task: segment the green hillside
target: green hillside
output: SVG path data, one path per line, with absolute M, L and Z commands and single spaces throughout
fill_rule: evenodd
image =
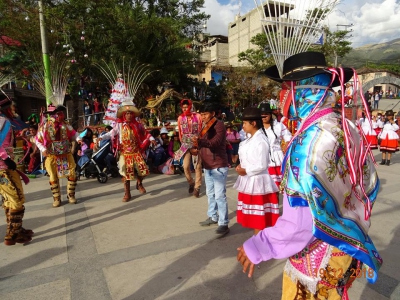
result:
M 359 48 L 355 48 L 347 55 L 342 59 L 338 61 L 344 66 L 351 66 L 357 68 L 368 67 L 368 64 L 375 63 L 386 63 L 391 64 L 396 63 L 400 64 L 400 39 L 396 39 L 389 42 L 378 44 L 373 44 L 365 45 Z

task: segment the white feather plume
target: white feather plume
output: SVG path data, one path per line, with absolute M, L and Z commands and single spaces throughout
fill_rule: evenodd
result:
M 67 59 L 58 59 L 60 60 L 53 59 L 51 62 L 50 72 L 51 76 L 51 86 L 52 96 L 50 100 L 54 106 L 63 105 L 68 84 L 68 78 Z M 42 95 L 46 97 L 46 91 L 44 71 L 44 67 L 40 63 L 41 67 L 35 69 L 36 72 L 34 77 L 33 75 L 33 80 L 37 86 L 38 90 Z
M 260 0 L 254 0 L 261 19 L 262 25 L 265 33 L 274 59 L 281 77 L 283 76 L 283 62 L 289 57 L 296 54 L 307 51 L 311 44 L 316 43 L 321 37 L 323 33 L 323 20 L 330 14 L 332 10 L 341 0 L 270 0 L 266 1 Z
M 151 70 L 149 65 L 138 63 L 139 62 L 133 63 L 130 60 L 127 64 L 123 58 L 122 67 L 123 68 L 119 68 L 113 60 L 108 64 L 103 59 L 100 63 L 96 63 L 96 65 L 111 84 L 115 85 L 117 78 L 122 78 L 127 86 L 127 90 L 126 101 L 133 101 L 134 98 L 139 88 L 145 79 L 152 73 L 157 70 Z

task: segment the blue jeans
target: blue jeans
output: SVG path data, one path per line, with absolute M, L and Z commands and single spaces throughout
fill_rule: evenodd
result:
M 206 188 L 206 192 L 208 199 L 208 210 L 207 215 L 212 218 L 213 222 L 218 220 L 218 225 L 228 225 L 229 221 L 228 216 L 228 207 L 226 195 L 226 184 L 228 171 L 228 167 L 221 168 L 213 169 L 210 170 L 204 169 L 204 173 Z

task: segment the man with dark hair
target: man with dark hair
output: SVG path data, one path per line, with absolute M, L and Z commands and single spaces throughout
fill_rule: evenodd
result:
M 11 121 L 14 117 L 11 110 L 11 101 L 0 89 L 0 193 L 3 198 L 3 207 L 5 211 L 7 225 L 6 234 L 4 240 L 4 244 L 9 246 L 18 243 L 26 243 L 31 241 L 33 233 L 33 230 L 24 229 L 22 226 L 22 220 L 24 216 L 25 208 L 24 206 L 25 198 L 20 176 L 25 176 L 17 170 L 16 164 L 13 160 L 14 156 L 13 152 L 14 148 L 14 136 L 12 128 Z
M 198 198 L 199 196 L 202 178 L 201 161 L 197 154 L 196 150 L 192 149 L 193 144 L 191 139 L 200 133 L 202 126 L 202 122 L 200 114 L 191 111 L 192 105 L 192 101 L 188 99 L 182 99 L 180 105 L 183 113 L 178 117 L 177 124 L 178 122 L 179 138 L 182 146 L 175 153 L 174 159 L 178 161 L 183 157 L 183 167 L 186 178 L 189 184 L 189 188 L 188 192 Z M 192 161 L 195 169 L 195 179 L 194 181 L 191 172 L 191 165 Z
M 209 226 L 215 224 L 219 225 L 215 232 L 222 235 L 229 233 L 228 222 L 229 224 L 228 213 L 228 207 L 226 195 L 226 185 L 228 170 L 228 159 L 226 151 L 226 130 L 224 124 L 215 117 L 217 106 L 212 103 L 207 103 L 201 110 L 201 115 L 203 126 L 199 136 L 192 137 L 194 148 L 198 148 L 200 157 L 203 165 L 208 203 L 207 220 L 200 222 L 200 226 Z

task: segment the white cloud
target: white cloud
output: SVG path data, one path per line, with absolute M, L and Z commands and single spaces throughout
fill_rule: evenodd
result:
M 356 48 L 367 44 L 380 43 L 392 40 L 400 37 L 400 5 L 398 0 L 347 0 L 338 5 L 334 10 L 328 19 L 328 26 L 333 30 L 344 30 L 346 27 L 336 25 L 344 25 L 355 24 L 349 28 L 353 29 L 352 36 L 348 39 L 353 43 L 352 46 Z M 239 0 L 214 0 L 205 0 L 205 6 L 204 11 L 211 16 L 207 24 L 208 26 L 207 31 L 212 34 L 216 34 L 227 35 L 229 23 L 234 21 L 234 17 L 239 11 Z M 248 1 L 242 0 L 241 14 L 243 15 L 255 7 L 254 1 Z
M 234 21 L 234 16 L 239 12 L 239 6 L 236 1 L 236 3 L 221 4 L 216 0 L 205 0 L 204 11 L 211 16 L 207 23 L 207 32 L 213 35 L 227 35 L 228 31 L 228 24 Z
M 372 44 L 386 42 L 400 37 L 400 33 L 398 29 L 400 26 L 400 5 L 397 0 L 372 1 L 366 2 L 366 0 L 358 0 L 354 1 L 349 1 L 345 4 L 338 5 L 329 18 L 329 25 L 332 30 L 343 30 L 347 27 L 336 25 L 346 25 L 353 24 L 355 25 L 347 29 L 353 29 L 352 35 L 349 39 L 353 44 L 352 46 L 356 48 L 366 44 Z

